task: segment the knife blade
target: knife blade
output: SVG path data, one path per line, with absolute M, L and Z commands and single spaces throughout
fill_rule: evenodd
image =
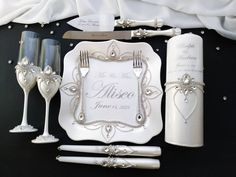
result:
M 106 154 L 116 156 L 136 156 L 151 157 L 160 156 L 161 154 L 161 148 L 157 146 L 134 146 L 118 145 L 100 146 L 82 145 L 62 145 L 58 147 L 58 150 L 63 151 L 80 152 L 91 153 Z
M 181 29 L 179 28 L 170 28 L 172 29 L 164 30 L 148 30 L 142 29 L 126 31 L 117 31 L 103 32 L 99 31 L 97 32 L 93 32 L 73 31 L 68 31 L 63 34 L 63 38 L 66 39 L 77 39 L 96 40 L 100 40 L 117 39 L 130 40 L 133 38 L 139 38 L 139 39 L 148 37 L 161 36 L 168 36 L 170 37 L 175 36 L 181 34 Z
M 114 27 L 119 27 L 124 28 L 140 26 L 146 26 L 158 28 L 162 27 L 164 23 L 162 19 L 154 18 L 156 19 L 144 20 L 122 19 L 119 19 L 115 20 L 113 15 L 111 14 L 99 14 L 94 15 L 90 15 L 78 17 L 67 22 L 70 25 L 78 29 L 85 31 L 113 31 L 114 29 Z

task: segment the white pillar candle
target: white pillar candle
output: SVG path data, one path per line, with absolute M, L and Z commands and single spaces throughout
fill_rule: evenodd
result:
M 167 57 L 166 80 L 166 100 L 165 123 L 165 141 L 171 144 L 183 146 L 194 147 L 198 147 L 203 146 L 203 76 L 203 41 L 201 37 L 197 35 L 188 33 L 171 38 L 168 42 L 167 49 Z

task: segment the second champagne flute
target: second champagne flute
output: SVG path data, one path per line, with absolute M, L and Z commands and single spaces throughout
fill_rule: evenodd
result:
M 61 51 L 60 44 L 58 41 L 51 39 L 43 39 L 42 42 L 41 52 L 40 59 L 40 65 L 42 69 L 42 72 L 38 75 L 37 80 L 37 82 L 38 88 L 42 96 L 44 97 L 46 105 L 45 118 L 44 130 L 43 134 L 37 137 L 37 138 L 31 141 L 34 143 L 53 143 L 59 141 L 59 139 L 54 137 L 53 135 L 49 134 L 49 107 L 51 99 L 56 93 L 58 90 L 61 82 L 60 69 L 60 64 L 61 56 L 60 58 Z

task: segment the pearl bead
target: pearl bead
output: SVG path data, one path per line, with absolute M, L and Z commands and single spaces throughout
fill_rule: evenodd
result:
M 12 60 L 8 60 L 8 64 L 12 64 L 14 62 Z
M 227 97 L 225 96 L 223 96 L 223 100 L 226 101 L 227 99 Z

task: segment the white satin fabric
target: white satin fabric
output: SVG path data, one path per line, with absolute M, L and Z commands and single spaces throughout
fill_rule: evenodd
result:
M 103 13 L 109 14 L 113 14 L 115 16 L 120 16 L 118 4 L 118 1 L 116 0 L 76 0 L 77 4 L 78 14 L 81 16 L 95 14 L 105 14 Z
M 46 24 L 50 22 L 59 20 L 67 18 L 73 16 L 78 15 L 77 9 L 76 6 L 76 1 L 74 0 L 0 0 L 0 25 L 3 25 L 8 23 L 12 21 L 18 23 L 28 24 L 37 23 Z
M 123 18 L 130 18 L 140 20 L 149 19 L 157 17 L 162 18 L 166 25 L 175 27 L 186 28 L 195 28 L 204 27 L 215 30 L 220 34 L 228 38 L 236 40 L 236 0 L 178 0 L 105 0 L 7 0 L 0 0 L 0 25 L 6 24 L 12 21 L 14 22 L 27 24 L 36 23 L 44 23 L 44 24 L 63 19 L 77 15 L 81 16 L 86 15 L 106 13 Z

